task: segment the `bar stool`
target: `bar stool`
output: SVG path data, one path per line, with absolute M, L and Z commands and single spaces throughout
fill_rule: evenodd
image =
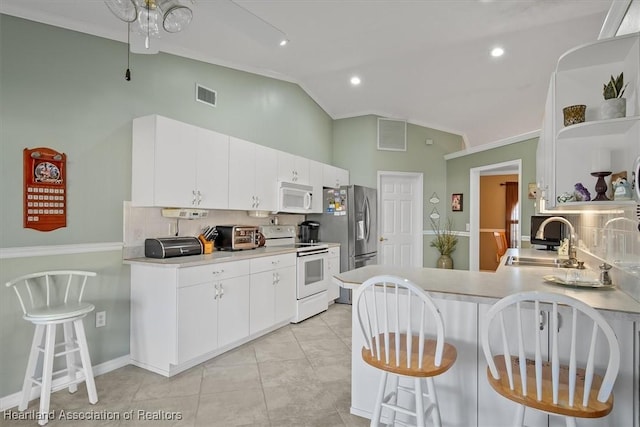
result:
M 610 413 L 613 407 L 613 388 L 620 366 L 620 350 L 614 331 L 599 312 L 581 301 L 562 294 L 534 291 L 512 294 L 500 300 L 490 308 L 481 327 L 480 338 L 488 366 L 487 373 L 488 382 L 497 393 L 518 404 L 513 425 L 524 426 L 525 408 L 532 408 L 553 415 L 565 416 L 566 426 L 576 426 L 576 418 L 600 418 Z M 540 324 L 540 310 L 543 304 L 551 304 L 549 362 L 542 351 L 543 340 Z M 596 349 L 606 349 L 607 360 L 604 376 L 597 375 L 594 371 Z M 570 332 L 560 340 L 559 304 L 569 306 L 570 316 L 562 316 L 562 329 Z M 604 335 L 604 342 L 597 343 L 597 335 Z M 531 325 L 526 329 L 522 324 Z M 502 354 L 494 354 L 494 349 Z
M 381 376 L 371 426 L 379 426 L 383 407 L 392 410 L 390 418 L 392 424 L 396 424 L 396 412 L 415 418 L 416 426 L 423 427 L 430 413 L 435 426 L 441 426 L 441 420 L 433 377 L 447 371 L 456 360 L 457 352 L 454 346 L 444 342 L 444 326 L 441 314 L 429 296 L 424 291 L 408 280 L 393 276 L 382 275 L 368 279 L 359 287 L 354 305 L 365 343 L 361 353 L 364 362 L 381 371 Z M 402 407 L 398 403 L 398 395 L 402 391 L 413 396 L 413 408 Z M 400 377 L 409 378 L 413 383 L 412 387 L 400 385 Z M 385 394 L 389 374 L 393 375 L 391 379 L 391 393 Z M 424 398 L 428 398 L 431 403 L 425 406 Z M 435 335 L 435 339 L 428 338 L 428 334 Z
M 51 392 L 66 388 L 72 393 L 76 392 L 78 383 L 85 381 L 90 403 L 95 404 L 98 400 L 82 319 L 95 308 L 93 304 L 81 302 L 88 277 L 96 276 L 95 272 L 69 270 L 41 272 L 21 276 L 6 283 L 6 287 L 13 287 L 20 303 L 24 319 L 36 325 L 22 390 L 22 396 L 18 409 L 23 412 L 28 406 L 33 384 L 40 386 L 40 403 L 38 417 L 38 424 L 43 425 L 47 424 Z M 66 368 L 53 373 L 54 358 L 63 356 L 66 360 Z M 58 324 L 63 326 L 64 341 L 56 345 L 56 332 Z M 36 372 L 40 354 L 43 354 L 42 371 L 39 378 Z M 76 352 L 80 354 L 81 366 L 76 365 Z M 65 348 L 56 353 L 58 347 Z M 53 381 L 57 382 L 54 388 Z

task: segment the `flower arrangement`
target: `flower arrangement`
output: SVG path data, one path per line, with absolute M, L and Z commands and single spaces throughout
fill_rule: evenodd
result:
M 618 77 L 614 79 L 613 74 L 610 78 L 610 81 L 606 84 L 604 84 L 603 91 L 603 96 L 605 100 L 609 99 L 618 98 L 622 98 L 625 90 L 628 84 L 623 86 L 623 72 Z
M 431 241 L 430 246 L 435 248 L 439 251 L 441 255 L 449 255 L 456 250 L 455 249 L 458 239 L 452 231 L 452 223 L 451 218 L 447 219 L 446 224 L 441 228 L 438 220 L 438 223 L 432 218 L 430 219 L 432 228 L 435 233 L 435 238 Z

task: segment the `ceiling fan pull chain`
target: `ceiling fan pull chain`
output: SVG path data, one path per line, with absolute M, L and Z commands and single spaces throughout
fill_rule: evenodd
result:
M 128 23 L 127 36 L 127 68 L 125 74 L 125 78 L 126 82 L 131 80 L 130 61 L 130 34 L 131 30 L 130 27 L 130 23 Z

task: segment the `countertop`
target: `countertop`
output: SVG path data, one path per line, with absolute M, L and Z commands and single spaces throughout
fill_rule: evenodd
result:
M 239 261 L 254 258 L 287 254 L 296 254 L 296 249 L 288 246 L 280 247 L 276 246 L 274 247 L 262 247 L 248 250 L 232 251 L 214 251 L 210 254 L 202 255 L 194 255 L 161 259 L 143 257 L 124 259 L 123 263 L 131 265 L 155 265 L 161 267 L 176 268 L 180 268 L 217 263 Z M 340 247 L 339 243 L 328 243 L 329 247 Z
M 452 270 L 432 268 L 405 268 L 376 265 L 372 265 L 341 273 L 333 277 L 334 282 L 343 287 L 353 289 L 371 277 L 384 274 L 396 275 L 408 279 L 439 298 L 491 303 L 510 294 L 527 291 L 546 291 L 564 294 L 581 300 L 594 308 L 608 311 L 612 314 L 620 313 L 637 321 L 640 314 L 640 303 L 616 287 L 598 288 L 577 288 L 547 283 L 542 276 L 553 274 L 555 269 L 550 267 L 540 267 L 522 266 L 518 267 L 504 266 L 507 255 L 534 256 L 540 258 L 559 258 L 555 252 L 547 253 L 541 251 L 509 249 L 503 258 L 501 265 L 496 272 L 480 272 L 461 270 Z

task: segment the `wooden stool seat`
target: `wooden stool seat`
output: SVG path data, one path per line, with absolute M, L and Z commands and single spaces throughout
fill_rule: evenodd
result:
M 500 379 L 494 379 L 488 370 L 488 381 L 495 391 L 506 398 L 520 404 L 546 412 L 577 418 L 600 418 L 610 413 L 613 407 L 613 395 L 610 395 L 606 402 L 597 401 L 598 389 L 602 383 L 603 379 L 600 375 L 594 374 L 588 405 L 584 407 L 581 400 L 574 402 L 573 406 L 569 405 L 569 367 L 565 365 L 559 366 L 558 404 L 553 404 L 552 383 L 552 368 L 550 362 L 542 362 L 542 381 L 546 383 L 542 385 L 542 398 L 539 402 L 536 397 L 536 383 L 535 360 L 526 359 L 527 389 L 526 395 L 522 393 L 521 380 L 518 368 L 519 364 L 519 358 L 511 356 L 515 389 L 511 390 L 508 379 L 507 369 L 503 355 L 498 355 L 493 358 L 500 375 Z M 583 396 L 585 385 L 586 370 L 578 367 L 576 374 L 575 395 Z
M 448 343 L 444 343 L 444 349 L 442 355 L 442 361 L 440 365 L 436 366 L 434 357 L 436 345 L 436 341 L 428 339 L 424 341 L 424 353 L 421 367 L 419 367 L 418 359 L 419 337 L 413 337 L 411 361 L 407 367 L 407 354 L 406 347 L 407 334 L 401 334 L 400 344 L 399 361 L 397 359 L 395 349 L 395 337 L 390 335 L 390 348 L 389 359 L 391 363 L 386 363 L 386 355 L 384 349 L 381 349 L 380 360 L 376 357 L 372 356 L 369 350 L 363 347 L 362 352 L 362 358 L 364 362 L 376 368 L 398 375 L 413 377 L 431 377 L 439 375 L 447 371 L 454 363 L 457 357 L 457 351 L 455 347 Z

